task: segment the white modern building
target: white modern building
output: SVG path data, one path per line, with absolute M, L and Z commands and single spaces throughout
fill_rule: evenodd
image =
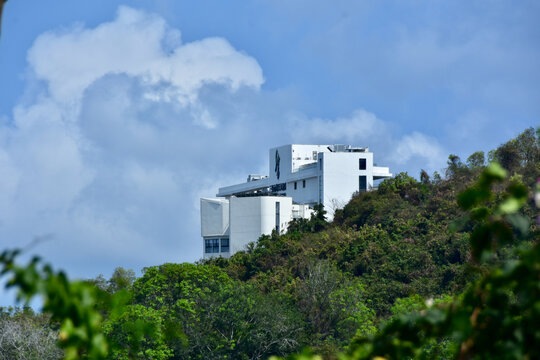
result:
M 329 219 L 333 218 L 335 210 L 344 206 L 356 192 L 368 191 L 375 187 L 376 181 L 391 177 L 388 167 L 376 167 L 373 162 L 373 154 L 366 148 L 338 145 L 299 145 L 293 144 L 269 149 L 269 176 L 249 175 L 245 183 L 220 188 L 216 198 L 201 198 L 201 229 L 204 257 L 221 256 L 227 257 L 245 248 L 248 243 L 256 241 L 262 234 L 270 234 L 274 229 L 280 233 L 286 232 L 289 222 L 296 218 L 310 218 L 313 205 L 323 204 Z

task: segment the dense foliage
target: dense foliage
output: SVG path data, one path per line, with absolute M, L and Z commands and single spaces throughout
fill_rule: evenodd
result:
M 7 252 L 1 257 L 5 273 L 13 275 L 11 285 L 18 286 L 24 299 L 40 293 L 45 296 L 45 310 L 52 314 L 49 330 L 58 332 L 67 357 L 126 359 L 260 359 L 273 355 L 285 356 L 310 348 L 301 355 L 290 355 L 296 359 L 318 359 L 311 352 L 321 354 L 324 358 L 361 359 L 379 356 L 389 358 L 539 358 L 534 345 L 539 342 L 540 277 L 538 208 L 534 201 L 534 189 L 540 176 L 540 134 L 531 128 L 488 154 L 487 158 L 502 165 L 487 166 L 484 152 L 475 152 L 464 163 L 458 156 L 450 155 L 444 176 L 420 172 L 420 182 L 404 172 L 383 182 L 377 191 L 357 194 L 343 209 L 336 211 L 333 223 L 325 222 L 325 210 L 319 206 L 311 220 L 291 222 L 288 234 L 263 236 L 246 250 L 226 259 L 218 258 L 195 264 L 165 264 L 144 269 L 141 277 L 135 278 L 134 272 L 118 268 L 109 280 L 99 277 L 88 282 L 70 283 L 63 273 L 56 273 L 36 260 L 26 267 L 14 266 L 15 253 Z M 14 313 L 0 320 L 17 318 Z

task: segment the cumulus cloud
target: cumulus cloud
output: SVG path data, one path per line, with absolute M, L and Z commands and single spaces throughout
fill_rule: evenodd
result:
M 43 256 L 77 276 L 94 276 L 100 273 L 110 273 L 117 265 L 139 269 L 164 262 L 195 261 L 201 256 L 198 204 L 200 196 L 214 196 L 218 187 L 245 180 L 247 173 L 265 171 L 269 147 L 289 143 L 347 143 L 371 146 L 379 164 L 406 167 L 414 160 L 439 166 L 440 147 L 433 139 L 419 133 L 401 135 L 393 123 L 360 108 L 347 116 L 332 119 L 310 118 L 298 112 L 291 92 L 260 90 L 264 81 L 262 70 L 255 59 L 231 46 L 224 38 L 209 38 L 182 44 L 179 30 L 171 29 L 161 17 L 121 6 L 115 19 L 91 29 L 81 25 L 65 30 L 48 32 L 38 37 L 28 54 L 29 67 L 44 89 L 32 99 L 15 107 L 12 121 L 3 121 L 0 126 L 0 236 L 8 241 L 2 245 L 19 247 L 46 233 L 51 239 L 37 249 Z M 395 158 L 394 149 L 398 149 L 400 157 Z
M 345 143 L 370 147 L 375 153 L 376 161 L 393 167 L 394 171 L 398 169 L 403 170 L 424 168 L 429 171 L 439 170 L 445 163 L 445 151 L 438 141 L 433 138 L 416 131 L 409 134 L 399 134 L 396 124 L 380 119 L 374 114 L 363 109 L 357 109 L 350 116 L 333 119 L 322 119 L 318 118 L 312 119 L 298 115 L 292 116 L 289 127 L 291 134 L 295 134 L 293 142 L 318 143 Z
M 301 129 L 301 136 L 312 142 L 345 141 L 349 143 L 367 142 L 374 138 L 388 135 L 388 129 L 385 122 L 377 118 L 374 114 L 362 109 L 354 110 L 352 116 L 333 119 L 319 119 L 321 118 L 309 119 L 298 115 L 291 118 L 291 130 L 296 129 Z
M 91 29 L 81 25 L 58 31 L 50 31 L 38 37 L 28 53 L 29 68 L 44 90 L 28 101 L 15 107 L 12 122 L 3 121 L 0 130 L 0 170 L 2 174 L 0 205 L 0 230 L 5 246 L 20 246 L 43 234 L 51 234 L 52 241 L 40 246 L 45 256 L 79 275 L 110 271 L 114 266 L 125 264 L 136 269 L 166 261 L 194 261 L 200 256 L 197 223 L 193 223 L 192 214 L 193 195 L 202 185 L 197 179 L 210 176 L 217 179 L 218 169 L 207 168 L 201 160 L 208 156 L 207 146 L 218 154 L 219 136 L 210 130 L 219 126 L 218 119 L 200 100 L 204 87 L 217 86 L 221 94 L 231 96 L 242 90 L 256 94 L 264 81 L 261 69 L 256 60 L 232 47 L 224 38 L 209 38 L 182 44 L 179 30 L 171 29 L 161 17 L 126 7 L 120 7 L 114 20 Z
M 46 81 L 52 98 L 62 102 L 77 100 L 91 83 L 105 75 L 119 73 L 142 77 L 149 85 L 167 81 L 170 86 L 160 92 L 148 92 L 147 96 L 153 100 L 178 101 L 184 104 L 194 102 L 197 97 L 197 90 L 206 83 L 223 83 L 235 90 L 242 86 L 260 87 L 264 80 L 261 69 L 256 60 L 236 50 L 224 38 L 208 38 L 185 44 L 181 43 L 179 30 L 169 29 L 163 18 L 123 6 L 119 8 L 117 17 L 114 21 L 102 24 L 92 30 L 79 26 L 66 32 L 52 31 L 39 36 L 28 53 L 28 61 L 38 78 Z

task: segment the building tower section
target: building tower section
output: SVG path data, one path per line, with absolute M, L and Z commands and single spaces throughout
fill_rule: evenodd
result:
M 349 145 L 305 145 L 291 144 L 269 149 L 269 175 L 250 174 L 244 183 L 220 188 L 216 198 L 201 198 L 201 231 L 204 257 L 221 256 L 227 257 L 238 251 L 243 250 L 248 243 L 255 241 L 263 234 L 270 234 L 274 229 L 280 233 L 286 232 L 288 223 L 296 218 L 310 218 L 314 204 L 323 204 L 329 219 L 333 218 L 335 210 L 344 206 L 355 193 L 375 189 L 379 180 L 392 177 L 388 167 L 377 167 L 373 161 L 373 155 L 367 147 L 353 147 Z

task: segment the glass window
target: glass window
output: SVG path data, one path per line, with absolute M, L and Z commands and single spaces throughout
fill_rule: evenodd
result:
M 297 182 L 294 182 L 294 190 L 298 189 L 297 188 Z
M 280 204 L 281 203 L 277 202 L 275 204 L 276 211 L 275 216 L 275 228 L 277 233 L 279 234 L 280 232 Z
M 306 186 L 306 180 L 303 180 L 302 183 L 304 189 Z
M 205 252 L 208 253 L 219 253 L 219 239 L 205 239 Z
M 227 238 L 221 238 L 221 252 L 229 252 L 229 239 Z
M 361 192 L 365 192 L 367 189 L 367 181 L 366 176 L 359 176 L 359 191 Z
M 364 158 L 360 158 L 359 161 L 359 169 L 362 170 L 366 170 L 366 159 Z

